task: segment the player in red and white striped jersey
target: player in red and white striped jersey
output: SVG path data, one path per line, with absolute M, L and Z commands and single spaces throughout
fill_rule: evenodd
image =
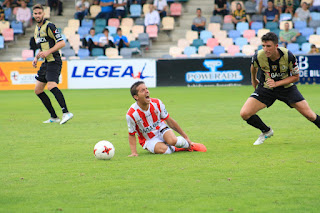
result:
M 138 133 L 139 142 L 142 147 L 152 153 L 161 154 L 170 154 L 176 151 L 197 151 L 206 152 L 206 147 L 202 144 L 190 142 L 191 141 L 175 120 L 170 117 L 163 103 L 158 99 L 150 98 L 150 94 L 148 89 L 143 81 L 138 81 L 131 86 L 131 95 L 136 101 L 129 109 L 126 115 L 129 133 L 129 143 L 131 151 L 131 156 L 138 156 L 136 145 L 136 139 L 135 134 Z M 176 137 L 172 129 L 179 133 L 181 136 Z

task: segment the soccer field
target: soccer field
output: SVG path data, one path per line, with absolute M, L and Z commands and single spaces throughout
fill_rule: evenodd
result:
M 170 87 L 150 88 L 151 97 L 162 99 L 169 113 L 180 125 L 193 141 L 205 144 L 209 150 L 205 153 L 189 152 L 181 152 L 170 155 L 152 155 L 137 145 L 139 157 L 131 158 L 127 157 L 130 153 L 125 115 L 133 100 L 128 89 L 82 90 L 63 90 L 69 110 L 76 116 L 65 125 L 41 123 L 50 116 L 36 95 L 31 91 L 0 91 L 0 163 L 0 212 L 172 212 L 318 212 L 320 205 L 319 197 L 320 189 L 319 179 L 320 175 L 320 133 L 318 128 L 299 114 L 296 110 L 288 108 L 284 103 L 278 101 L 273 106 L 258 113 L 267 125 L 271 125 L 274 131 L 274 136 L 258 147 L 252 145 L 260 133 L 241 119 L 239 112 L 243 104 L 253 91 L 251 86 L 240 87 L 211 87 L 204 88 Z M 116 152 L 114 158 L 109 161 L 95 160 L 92 147 L 100 140 L 108 140 L 114 144 Z M 313 110 L 320 115 L 320 85 L 305 85 L 298 87 Z M 60 108 L 51 93 L 47 92 L 60 118 Z

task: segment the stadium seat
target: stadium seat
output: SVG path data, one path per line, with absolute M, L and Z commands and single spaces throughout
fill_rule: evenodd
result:
M 93 20 L 89 19 L 83 19 L 81 22 L 81 26 L 84 27 L 88 27 L 89 28 L 93 27 Z
M 247 39 L 248 41 L 252 38 L 255 37 L 256 33 L 255 34 L 255 30 L 245 30 L 243 33 L 243 37 Z
M 175 57 L 182 54 L 182 49 L 176 46 L 172 46 L 171 48 L 170 46 L 169 53 L 170 55 L 174 57 Z
M 66 27 L 65 27 L 63 31 L 63 33 L 66 37 L 69 41 L 71 37 L 76 34 L 75 29 L 74 28 Z
M 232 38 L 226 38 L 220 41 L 220 45 L 225 47 L 225 48 L 227 51 L 229 47 L 233 45 L 233 43 L 234 43 Z
M 309 39 L 309 43 L 316 45 L 317 48 L 320 48 L 320 35 L 310 35 Z
M 214 33 L 215 32 L 220 31 L 221 25 L 220 23 L 209 23 L 208 26 L 207 30 L 211 32 L 213 35 Z
M 245 54 L 241 52 L 237 53 L 235 53 L 234 56 L 245 56 Z
M 252 14 L 251 21 L 254 22 L 261 22 L 262 24 L 263 20 L 263 15 L 255 14 L 253 16 Z
M 233 23 L 225 23 L 223 24 L 221 29 L 224 30 L 228 31 L 236 29 L 235 28 L 235 27 Z
M 300 30 L 301 35 L 306 37 L 307 41 L 309 38 L 309 36 L 314 34 L 314 28 L 312 28 L 308 27 L 310 28 L 305 28 Z
M 5 20 L 11 20 L 11 18 L 13 14 L 12 13 L 12 9 L 10 8 L 5 8 L 4 10 Z
M 81 59 L 85 58 L 90 56 L 90 53 L 88 49 L 81 48 L 78 50 L 78 54 L 77 54 L 80 58 Z
M 295 43 L 290 43 L 287 45 L 287 49 L 289 50 L 294 54 L 300 50 L 300 48 L 299 44 Z
M 131 28 L 133 28 L 125 25 L 123 26 L 121 25 L 120 27 L 122 31 L 122 35 L 125 35 L 126 36 L 130 34 L 131 32 Z
M 241 37 L 241 35 L 240 31 L 236 30 L 230 30 L 228 33 L 228 37 L 233 39 L 234 40 L 237 38 Z
M 68 22 L 68 27 L 72 27 L 78 29 L 80 26 L 80 21 L 77 19 L 69 19 Z
M 117 28 L 120 26 L 120 20 L 117 18 L 110 18 L 108 21 L 108 26 L 113 26 Z
M 301 47 L 301 51 L 306 54 L 309 53 L 310 49 L 311 51 L 311 45 L 313 44 L 306 42 L 302 44 Z
M 253 31 L 254 29 L 257 34 L 258 30 L 263 29 L 263 23 L 261 22 L 252 22 L 251 24 L 251 28 Z
M 91 18 L 95 18 L 101 11 L 101 6 L 97 5 L 92 5 L 91 4 L 90 9 Z
M 236 25 L 236 29 L 241 32 L 241 36 L 242 35 L 244 31 L 249 29 L 249 24 L 246 22 L 238 22 Z
M 196 51 L 196 47 L 192 46 L 189 46 L 184 49 L 184 54 L 188 56 L 189 58 L 192 54 L 196 54 L 197 50 Z
M 144 19 L 142 18 L 136 18 L 134 22 L 135 25 L 140 25 L 144 26 Z
M 170 16 L 176 17 L 180 17 L 182 13 L 182 7 L 181 3 L 179 3 L 175 2 L 176 3 L 172 3 L 170 6 Z
M 141 47 L 140 41 L 131 41 L 129 44 L 129 48 L 135 48 L 140 49 Z
M 307 27 L 307 23 L 304 21 L 295 21 L 294 24 L 294 28 L 298 30 L 300 30 Z
M 72 49 L 61 49 L 62 56 L 66 57 L 67 58 L 71 56 L 75 56 L 75 51 Z
M 270 29 L 270 31 L 274 31 L 272 30 L 277 29 L 279 28 L 279 26 L 278 22 L 268 22 L 265 24 L 265 28 L 268 29 Z
M 102 33 L 105 28 L 105 26 L 96 26 L 94 27 L 95 29 L 95 33 L 98 34 Z
M 104 54 L 103 49 L 101 48 L 93 48 L 91 52 L 91 55 L 94 56 L 103 56 Z
M 310 15 L 311 15 L 311 19 L 314 20 L 320 21 L 320 12 L 311 12 Z
M 3 29 L 5 29 L 10 28 L 10 22 L 8 21 L 0 21 L 0 34 L 1 34 Z
M 146 33 L 147 33 L 149 34 L 149 38 L 157 38 L 158 36 L 158 26 L 156 25 L 148 25 L 146 28 Z
M 282 13 L 281 12 L 279 21 L 288 21 L 292 19 L 292 15 L 289 13 Z
M 271 32 L 274 32 L 279 38 L 280 30 L 280 29 L 273 29 L 273 31 Z
M 21 55 L 24 61 L 25 60 L 28 58 L 31 58 L 32 57 L 33 59 L 34 55 L 34 51 L 29 49 L 25 49 L 23 50 L 22 51 Z
M 223 21 L 223 23 L 232 23 L 232 15 L 225 15 Z
M 256 8 L 255 10 L 256 6 L 256 3 L 255 3 L 251 1 L 245 1 L 244 5 L 246 9 L 245 8 L 246 14 L 255 14 L 256 12 Z
M 228 47 L 227 52 L 229 54 L 232 56 L 236 55 L 235 54 L 240 52 L 240 47 L 236 45 L 232 45 Z
M 109 31 L 109 35 L 112 35 L 117 33 L 116 30 L 117 32 L 117 28 L 113 26 L 107 26 L 107 28 Z
M 198 54 L 203 57 L 207 56 L 206 55 L 211 53 L 211 48 L 207 46 L 200 46 L 198 49 Z
M 9 28 L 5 29 L 3 29 L 2 32 L 2 36 L 4 37 L 4 41 L 6 42 L 10 41 L 14 41 L 14 33 L 13 29 Z
M 137 4 L 131 4 L 130 7 L 130 17 L 135 18 L 140 17 L 141 15 L 142 9 L 141 5 Z
M 151 4 L 147 3 L 145 3 L 144 5 L 143 3 L 142 10 L 145 17 L 147 13 L 150 13 L 150 9 L 149 8 Z
M 50 7 L 45 6 L 44 9 L 44 15 L 45 13 L 44 18 L 46 19 L 50 19 L 50 10 L 51 12 Z
M 140 33 L 138 36 L 138 41 L 140 41 L 140 45 L 143 46 L 150 46 L 150 43 L 149 34 L 145 33 Z
M 308 26 L 317 29 L 315 28 L 320 27 L 320 21 L 318 20 L 310 20 Z
M 289 29 L 292 29 L 293 28 L 293 24 L 292 21 L 281 21 L 280 24 L 280 28 L 279 26 L 280 30 L 284 30 L 284 25 L 287 23 L 289 23 Z
M 119 54 L 118 50 L 119 49 L 115 48 L 109 47 L 111 48 L 106 48 L 105 53 L 105 54 L 108 58 L 112 58 L 114 56 L 118 56 Z
M 78 33 L 80 35 L 80 39 L 84 38 L 85 37 L 89 34 L 90 28 L 89 27 L 85 27 L 81 26 L 80 28 L 79 26 Z
M 0 35 L 0 49 L 3 49 L 5 47 L 4 44 L 4 37 Z
M 215 38 L 209 38 L 207 41 L 206 45 L 209 47 L 210 47 L 211 51 L 212 51 L 214 47 L 219 45 L 219 41 Z
M 219 43 L 220 42 L 227 37 L 227 32 L 223 30 L 217 32 L 216 33 L 215 31 L 214 36 L 217 40 L 218 38 Z
M 191 45 L 190 44 L 188 40 L 184 38 L 180 38 L 182 39 L 179 39 L 177 44 L 180 49 L 182 50 L 186 49 L 184 48 Z
M 221 15 L 217 15 L 215 16 L 211 16 L 210 19 L 210 23 L 219 23 L 219 24 L 223 23 L 223 17 Z
M 124 58 L 132 58 L 132 49 L 130 48 L 121 48 L 120 51 L 120 55 Z
M 131 18 L 127 18 L 129 17 L 125 18 L 122 18 L 121 23 L 121 28 L 122 26 L 126 26 L 130 27 L 130 30 L 132 28 L 134 24 L 134 20 Z
M 259 30 L 258 31 L 257 36 L 260 40 L 262 36 L 271 31 L 268 29 L 261 29 Z
M 200 39 L 202 39 L 204 44 L 206 44 L 208 39 L 211 38 L 212 38 L 212 33 L 209 31 L 204 30 L 200 32 Z
M 225 53 L 225 48 L 222 46 L 215 46 L 213 50 L 213 53 L 218 56 L 223 53 Z
M 238 38 L 236 38 L 235 41 L 235 45 L 239 46 L 240 48 L 241 51 L 243 46 L 248 44 L 248 42 L 246 38 L 240 37 Z
M 22 22 L 16 21 L 12 21 L 11 23 L 11 27 L 13 30 L 15 35 L 16 34 L 23 34 L 23 26 Z
M 136 39 L 134 35 L 132 34 L 134 33 L 129 33 L 131 34 L 126 35 L 129 43 L 132 41 L 134 41 Z
M 261 45 L 261 39 L 257 37 L 254 37 L 250 39 L 249 42 L 250 45 L 257 47 L 260 45 Z
M 132 33 L 135 37 L 136 39 L 140 33 L 144 33 L 144 26 L 140 25 L 134 25 L 132 28 Z
M 203 40 L 201 39 L 194 39 L 192 43 L 192 46 L 196 47 L 198 49 L 199 46 L 203 46 L 204 44 Z
M 186 32 L 186 38 L 189 42 L 191 44 L 192 43 L 194 39 L 198 39 L 198 32 L 189 30 Z
M 162 30 L 173 30 L 174 28 L 175 22 L 173 17 L 163 17 L 161 22 L 162 24 Z
M 106 19 L 98 18 L 100 19 L 96 19 L 95 22 L 95 26 L 100 26 L 105 27 L 107 24 Z
M 169 54 L 165 54 L 161 56 L 161 59 L 172 59 L 173 57 L 173 56 Z
M 316 30 L 316 34 L 319 35 L 320 35 L 320 27 L 317 27 Z
M 242 48 L 242 53 L 248 56 L 250 56 L 254 55 L 255 51 L 255 50 L 258 48 L 252 45 L 244 45 Z

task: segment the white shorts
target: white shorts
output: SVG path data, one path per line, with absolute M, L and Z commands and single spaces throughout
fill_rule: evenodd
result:
M 165 142 L 163 138 L 163 136 L 168 130 L 172 130 L 168 127 L 166 127 L 164 128 L 160 130 L 159 129 L 159 134 L 158 134 L 151 139 L 146 141 L 143 147 L 143 149 L 145 149 L 152 153 L 155 153 L 154 150 L 156 144 L 160 142 Z

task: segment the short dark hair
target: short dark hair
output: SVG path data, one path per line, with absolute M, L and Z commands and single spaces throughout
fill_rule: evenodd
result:
M 108 28 L 104 28 L 103 33 L 106 31 L 109 33 L 109 32 Z
M 134 98 L 135 100 L 134 95 L 137 95 L 138 91 L 137 92 L 137 87 L 142 84 L 146 84 L 145 83 L 144 81 L 138 81 L 136 82 L 131 86 L 130 91 L 133 98 Z
M 267 41 L 271 41 L 275 44 L 278 44 L 278 37 L 275 33 L 271 32 L 270 32 L 266 33 L 266 34 L 262 36 L 261 41 L 263 42 Z
M 201 12 L 201 8 L 197 8 L 196 10 L 200 10 Z
M 32 10 L 39 9 L 44 10 L 43 6 L 40 4 L 35 4 L 32 8 Z
M 122 30 L 119 26 L 117 29 L 117 32 Z
M 94 26 L 93 28 L 92 26 L 90 29 L 91 32 L 91 30 L 95 30 Z

